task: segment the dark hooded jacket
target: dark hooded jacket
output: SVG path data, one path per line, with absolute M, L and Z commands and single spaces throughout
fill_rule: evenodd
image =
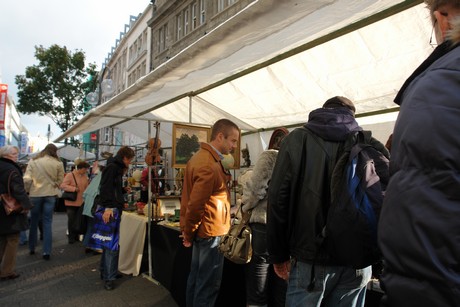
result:
M 405 84 L 395 101 L 402 106 L 394 129 L 392 145 L 392 158 L 390 164 L 391 179 L 386 192 L 378 230 L 379 242 L 384 258 L 385 267 L 381 282 L 388 294 L 384 299 L 389 306 L 460 306 L 460 112 L 460 48 L 445 42 L 436 49 L 433 53 L 414 73 Z
M 109 161 L 107 165 L 102 172 L 102 175 L 100 184 L 99 201 L 99 205 L 100 205 L 106 208 L 118 208 L 122 213 L 123 206 L 125 202 L 124 197 L 125 192 L 123 188 L 123 177 L 124 171 L 126 167 L 122 160 L 121 156 L 116 156 Z
M 325 264 L 329 262 L 328 255 L 317 253 L 318 247 L 318 238 L 325 224 L 325 219 L 330 201 L 330 185 L 332 172 L 342 151 L 343 144 L 351 133 L 363 130 L 358 125 L 351 111 L 347 108 L 321 108 L 310 112 L 308 123 L 302 128 L 295 129 L 283 140 L 271 179 L 268 195 L 267 233 L 270 262 L 275 263 L 281 263 L 289 260 L 291 256 L 300 261 L 310 263 L 314 261 Z M 388 155 L 387 151 L 381 143 L 372 138 L 374 147 Z

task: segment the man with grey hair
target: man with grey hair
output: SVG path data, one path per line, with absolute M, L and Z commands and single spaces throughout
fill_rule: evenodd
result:
M 458 220 L 460 213 L 460 49 L 460 0 L 431 0 L 425 2 L 430 13 L 438 46 L 433 52 L 414 72 L 403 85 L 394 101 L 401 106 L 394 130 L 392 144 L 392 158 L 390 164 L 391 179 L 385 197 L 378 230 L 379 242 L 384 258 L 384 273 L 381 279 L 383 287 L 386 293 L 381 304 L 385 306 L 460 306 L 460 224 Z

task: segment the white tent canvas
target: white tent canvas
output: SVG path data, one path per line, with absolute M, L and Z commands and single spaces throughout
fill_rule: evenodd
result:
M 148 129 L 145 119 L 167 123 L 175 122 L 210 125 L 218 119 L 224 117 L 234 120 L 242 129 L 245 134 L 242 145 L 248 140 L 247 135 L 251 133 L 250 151 L 256 153 L 262 150 L 271 129 L 282 126 L 291 127 L 306 122 L 310 112 L 321 106 L 324 101 L 333 96 L 342 95 L 355 101 L 358 119 L 371 114 L 398 111 L 393 99 L 406 78 L 433 49 L 428 43 L 431 29 L 428 12 L 420 1 L 372 0 L 317 0 L 313 1 L 275 0 L 261 0 L 254 2 L 241 12 L 138 81 L 128 89 L 88 113 L 75 125 L 59 137 L 56 141 L 107 126 L 116 126 L 147 139 Z M 160 134 L 160 138 L 167 140 L 169 136 Z M 162 133 L 170 133 L 166 128 Z

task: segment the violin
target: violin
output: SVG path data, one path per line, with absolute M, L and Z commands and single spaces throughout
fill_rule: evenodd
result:
M 159 138 L 159 131 L 160 123 L 156 122 L 154 125 L 156 129 L 156 133 L 155 138 L 150 138 L 148 144 L 148 152 L 146 156 L 145 155 L 145 160 L 146 164 L 150 166 L 155 164 L 161 162 L 161 155 L 159 154 L 159 150 L 161 146 L 161 141 Z

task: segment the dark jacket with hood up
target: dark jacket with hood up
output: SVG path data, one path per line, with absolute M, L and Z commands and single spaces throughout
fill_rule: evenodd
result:
M 125 192 L 123 188 L 123 177 L 124 171 L 126 167 L 122 160 L 121 156 L 116 156 L 111 160 L 109 161 L 107 165 L 102 172 L 102 175 L 100 184 L 99 201 L 99 205 L 100 205 L 106 208 L 115 208 L 119 209 L 121 215 L 121 213 L 125 202 L 124 197 Z
M 271 263 L 281 263 L 289 260 L 291 256 L 302 262 L 310 263 L 314 262 L 328 264 L 328 256 L 317 252 L 318 247 L 317 240 L 325 224 L 325 219 L 330 201 L 330 186 L 332 171 L 342 151 L 343 144 L 351 133 L 361 131 L 351 111 L 347 107 L 340 108 L 322 108 L 312 111 L 309 116 L 309 121 L 304 127 L 293 130 L 283 141 L 276 162 L 269 187 L 268 202 L 267 231 L 268 249 Z M 384 154 L 389 155 L 387 151 L 381 143 L 372 138 L 372 145 Z

